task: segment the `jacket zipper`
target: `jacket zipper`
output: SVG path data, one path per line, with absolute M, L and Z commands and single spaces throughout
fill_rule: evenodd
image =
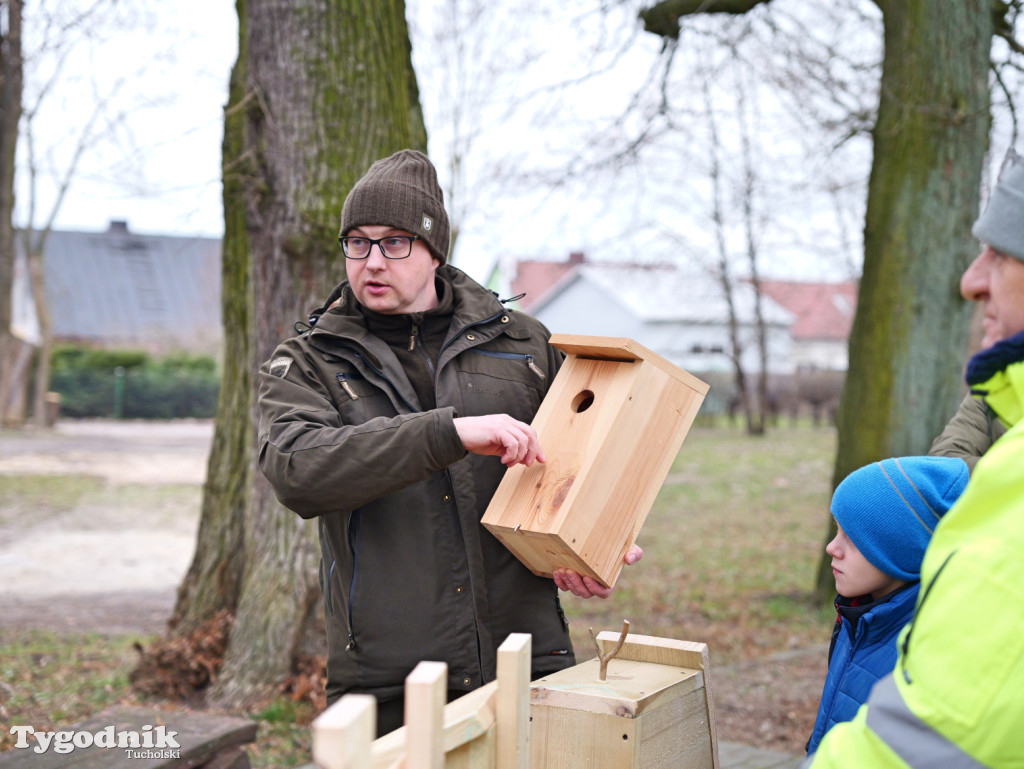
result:
M 345 651 L 353 651 L 357 646 L 354 634 L 353 607 L 355 596 L 355 591 L 358 575 L 358 511 L 354 511 L 350 516 L 348 524 L 350 545 L 352 552 L 352 576 L 349 588 L 347 604 L 348 640 Z
M 542 379 L 546 378 L 544 372 L 537 366 L 533 355 L 521 353 L 500 352 L 475 349 L 471 352 L 489 357 L 513 360 L 525 360 L 529 369 Z
M 335 376 L 339 384 L 349 396 L 353 400 L 357 400 L 359 396 L 352 388 L 348 381 L 358 378 L 344 372 L 340 372 Z
M 421 411 L 407 400 L 396 387 L 392 380 L 386 376 L 383 372 L 376 368 L 371 362 L 358 352 L 353 352 L 354 356 L 360 360 L 372 371 L 386 382 L 412 413 L 417 413 Z
M 466 324 L 445 343 L 443 345 L 438 355 L 439 360 L 444 351 L 454 343 L 467 329 L 493 322 L 493 321 L 507 314 L 504 310 L 488 318 Z
M 901 651 L 902 669 L 903 675 L 905 680 L 908 684 L 912 683 L 910 676 L 906 669 L 906 662 L 909 651 L 909 643 L 918 617 L 920 617 L 921 612 L 927 599 L 942 573 L 956 552 L 954 549 L 947 557 L 939 568 L 924 594 L 922 595 L 919 603 L 915 610 L 914 619 L 911 623 L 906 635 L 903 640 Z

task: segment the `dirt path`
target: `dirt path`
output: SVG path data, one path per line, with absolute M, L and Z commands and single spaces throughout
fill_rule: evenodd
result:
M 0 475 L 53 477 L 51 495 L 72 500 L 64 506 L 40 511 L 10 500 L 0 500 L 0 613 L 6 627 L 37 627 L 62 631 L 131 632 L 153 633 L 162 630 L 173 606 L 175 591 L 189 565 L 193 553 L 202 487 L 213 429 L 211 422 L 156 422 L 65 421 L 51 431 L 0 432 Z M 78 494 L 73 488 L 77 477 L 86 490 Z

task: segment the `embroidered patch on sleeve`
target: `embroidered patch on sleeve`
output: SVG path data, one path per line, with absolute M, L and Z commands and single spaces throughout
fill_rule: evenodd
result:
M 270 371 L 271 375 L 284 378 L 287 374 L 293 361 L 291 358 L 282 356 L 273 359 L 270 364 Z

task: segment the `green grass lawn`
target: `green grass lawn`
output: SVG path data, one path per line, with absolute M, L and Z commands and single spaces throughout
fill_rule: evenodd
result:
M 832 609 L 815 604 L 810 595 L 829 520 L 830 481 L 835 449 L 833 428 L 780 427 L 759 438 L 729 427 L 692 429 L 637 539 L 646 552 L 640 563 L 623 569 L 615 594 L 607 601 L 583 601 L 570 596 L 563 599 L 579 658 L 594 656 L 588 630 L 620 630 L 623 619 L 630 619 L 632 632 L 708 643 L 713 664 L 728 664 L 788 648 L 819 642 L 831 619 Z
M 820 644 L 827 636 L 832 610 L 809 599 L 826 532 L 835 439 L 832 427 L 786 426 L 752 438 L 737 428 L 695 427 L 688 437 L 638 539 L 646 554 L 639 564 L 624 569 L 614 596 L 606 601 L 562 597 L 579 659 L 594 656 L 588 628 L 619 631 L 623 618 L 631 621 L 631 632 L 709 643 L 712 666 L 736 663 L 794 648 Z M 163 703 L 143 699 L 132 691 L 127 676 L 137 660 L 134 644 L 152 640 L 137 636 L 59 635 L 50 632 L 13 630 L 0 623 L 0 750 L 13 746 L 9 725 L 30 724 L 39 730 L 66 726 L 114 704 L 138 702 L 159 706 Z M 248 751 L 255 767 L 294 766 L 309 762 L 309 706 L 280 698 L 258 714 L 238 713 L 262 721 L 257 744 Z M 93 492 L 91 481 L 71 476 L 66 483 L 0 480 L 9 517 L 42 507 L 64 512 L 82 493 Z

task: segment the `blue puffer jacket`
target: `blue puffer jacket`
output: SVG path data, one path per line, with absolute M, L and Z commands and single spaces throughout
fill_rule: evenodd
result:
M 808 752 L 813 753 L 826 732 L 838 723 L 852 720 L 878 680 L 893 671 L 897 657 L 896 639 L 900 631 L 912 617 L 919 590 L 919 583 L 914 583 L 868 606 L 855 606 L 847 599 L 840 597 L 835 602 L 839 614 L 829 657 L 829 667 L 813 732 L 808 745 Z

